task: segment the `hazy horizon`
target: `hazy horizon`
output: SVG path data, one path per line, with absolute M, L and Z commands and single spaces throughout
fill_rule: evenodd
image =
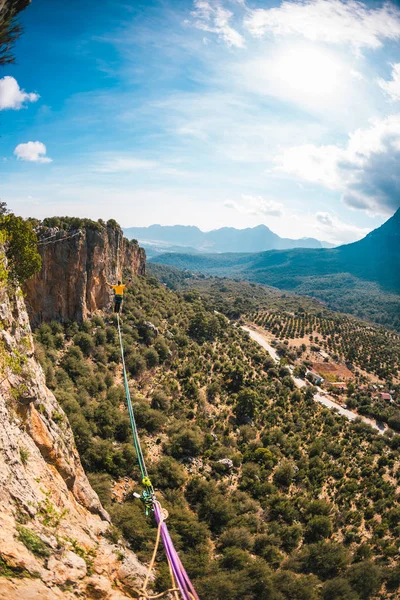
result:
M 144 226 L 131 225 L 129 226 L 122 226 L 123 229 L 126 230 L 133 228 L 145 228 L 147 229 L 154 226 L 167 227 L 190 227 L 199 229 L 203 233 L 207 233 L 218 230 L 226 228 L 233 229 L 241 231 L 248 229 L 255 229 L 259 227 L 265 227 L 274 233 L 277 233 L 271 229 L 267 224 L 261 223 L 257 225 L 240 227 L 225 226 L 208 229 L 204 229 L 193 223 L 185 225 L 181 223 L 176 223 L 169 225 L 165 225 L 158 223 L 151 223 L 150 225 Z M 300 236 L 298 237 L 289 239 L 305 239 L 310 236 Z M 325 241 L 324 239 L 319 241 Z

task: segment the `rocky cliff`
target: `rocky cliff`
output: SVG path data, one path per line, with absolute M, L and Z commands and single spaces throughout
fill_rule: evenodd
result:
M 85 319 L 97 310 L 103 309 L 111 304 L 111 292 L 105 281 L 116 283 L 118 279 L 122 279 L 124 272 L 135 275 L 143 275 L 145 271 L 145 253 L 135 241 L 131 242 L 125 239 L 121 229 L 114 223 L 101 225 L 94 223 L 77 229 L 61 230 L 42 227 L 38 229 L 39 247 L 43 263 L 41 271 L 24 285 L 28 310 L 32 325 L 36 326 L 43 322 L 54 320 L 65 321 L 71 320 L 80 321 Z
M 82 468 L 67 418 L 51 392 L 46 388 L 44 374 L 35 359 L 31 331 L 22 293 L 8 290 L 3 286 L 0 290 L 0 600 L 48 600 L 81 598 L 112 600 L 122 600 L 132 596 L 132 587 L 138 587 L 145 569 L 121 544 L 112 545 L 104 535 L 109 526 L 107 513 L 103 509 Z M 113 252 L 116 262 L 118 242 L 109 231 L 103 236 L 82 232 L 72 241 L 61 242 L 44 251 L 44 270 L 35 283 L 43 289 L 48 276 L 60 273 L 51 293 L 55 313 L 64 318 L 77 312 L 81 317 L 104 301 L 99 280 L 122 269 L 122 265 L 106 268 L 107 252 Z M 72 293 L 73 282 L 85 291 L 84 300 L 77 308 Z M 127 253 L 127 261 L 136 261 L 136 273 L 142 268 L 140 251 L 132 249 L 132 254 Z M 66 281 L 57 258 L 72 269 Z M 70 292 L 67 304 L 55 301 L 66 289 Z M 86 281 L 83 268 L 85 261 L 92 266 Z M 42 314 L 50 316 L 51 304 L 47 303 L 42 309 Z M 95 264 L 94 255 L 103 261 L 102 268 Z

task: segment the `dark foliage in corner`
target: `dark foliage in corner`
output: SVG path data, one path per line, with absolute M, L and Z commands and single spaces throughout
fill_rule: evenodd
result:
M 0 65 L 10 64 L 16 62 L 12 50 L 16 41 L 22 32 L 22 27 L 18 22 L 16 16 L 30 4 L 30 0 L 0 0 Z

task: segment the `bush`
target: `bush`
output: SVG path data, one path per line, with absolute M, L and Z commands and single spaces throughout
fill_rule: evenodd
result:
M 323 600 L 358 600 L 359 596 L 351 587 L 349 583 L 346 579 L 338 577 L 330 580 L 325 583 L 322 589 L 322 596 Z
M 82 332 L 74 336 L 73 340 L 76 345 L 81 349 L 84 354 L 84 355 L 89 356 L 93 350 L 94 348 L 94 342 L 91 336 L 87 333 Z
M 305 540 L 308 542 L 315 542 L 331 536 L 333 532 L 333 528 L 332 523 L 329 517 L 322 515 L 317 515 L 308 522 L 305 532 Z
M 86 377 L 90 376 L 91 372 L 90 368 L 85 361 L 82 352 L 79 347 L 72 346 L 66 353 L 61 363 L 62 366 L 75 383 L 80 377 Z
M 122 504 L 115 504 L 110 510 L 112 521 L 121 531 L 124 537 L 129 543 L 132 549 L 136 552 L 140 553 L 141 557 L 148 560 L 154 547 L 155 537 L 155 530 L 150 525 L 150 521 L 145 515 L 140 502 L 125 502 Z
M 303 554 L 304 560 L 303 564 L 306 571 L 311 572 L 315 574 L 322 579 L 329 579 L 337 576 L 344 571 L 348 564 L 350 559 L 348 551 L 341 545 L 335 542 L 327 542 L 321 541 L 306 547 Z
M 179 488 L 186 482 L 186 473 L 184 468 L 177 461 L 170 457 L 162 457 L 153 469 L 153 476 L 154 484 L 162 489 L 167 488 Z
M 381 572 L 378 566 L 368 560 L 351 566 L 346 574 L 347 579 L 349 580 L 352 587 L 359 595 L 361 600 L 367 600 L 377 593 L 379 591 L 381 584 Z
M 274 474 L 274 482 L 283 487 L 288 487 L 293 480 L 296 472 L 296 468 L 294 464 L 288 460 L 284 460 L 277 469 Z
M 148 348 L 150 349 L 147 349 L 144 355 L 145 360 L 146 362 L 147 368 L 151 368 L 156 367 L 159 363 L 159 356 L 156 350 L 152 348 Z
M 135 352 L 134 352 L 126 359 L 126 365 L 129 372 L 132 376 L 136 377 L 141 375 L 147 368 L 147 364 L 145 360 L 142 356 Z
M 244 422 L 248 419 L 253 419 L 255 414 L 256 409 L 258 402 L 258 397 L 257 393 L 251 390 L 242 390 L 238 395 L 235 410 L 236 417 L 239 422 Z
M 223 556 L 220 562 L 222 568 L 229 570 L 239 570 L 243 569 L 248 566 L 250 561 L 252 560 L 248 552 L 237 547 L 229 547 L 224 549 Z
M 24 544 L 27 549 L 35 555 L 42 558 L 50 556 L 51 553 L 49 548 L 38 536 L 38 535 L 29 529 L 21 525 L 17 526 L 18 535 L 18 539 Z
M 162 390 L 156 390 L 153 394 L 151 403 L 151 407 L 154 409 L 158 410 L 167 411 L 170 407 L 170 402 L 168 397 L 164 391 Z
M 282 598 L 293 600 L 319 600 L 319 595 L 316 586 L 319 583 L 312 577 L 308 576 L 308 577 L 296 575 L 289 571 L 280 571 L 274 575 L 273 581 L 275 584 L 278 591 L 282 594 Z
M 198 512 L 200 519 L 206 521 L 209 525 L 212 531 L 219 533 L 228 523 L 235 516 L 236 512 L 231 502 L 222 494 L 217 492 L 212 494 L 208 493 L 200 504 L 198 510 Z
M 253 543 L 253 538 L 247 528 L 241 527 L 235 527 L 229 529 L 222 534 L 220 538 L 220 546 L 223 548 L 231 547 L 235 547 L 240 548 L 244 550 L 251 550 Z
M 37 237 L 30 222 L 12 214 L 0 215 L 0 231 L 4 232 L 6 237 L 6 254 L 8 261 L 8 268 L 10 277 L 16 279 L 21 283 L 32 276 L 41 269 L 42 261 L 37 248 Z
M 138 427 L 145 429 L 149 432 L 159 431 L 163 426 L 166 422 L 166 418 L 164 414 L 157 410 L 153 409 L 147 406 L 149 405 L 136 403 L 133 405 L 135 416 Z
M 214 403 L 214 400 L 215 402 L 217 396 L 221 393 L 221 390 L 220 386 L 217 382 L 213 382 L 207 386 L 206 395 L 207 395 L 207 399 L 210 403 Z
M 111 492 L 113 483 L 113 479 L 109 474 L 103 473 L 89 473 L 88 478 L 91 485 L 98 495 L 101 502 L 104 507 L 108 510 L 111 505 Z
M 164 338 L 157 338 L 154 344 L 154 348 L 157 353 L 159 360 L 161 363 L 168 359 L 170 357 L 170 353 L 169 348 Z
M 192 428 L 183 428 L 179 433 L 175 433 L 171 438 L 169 446 L 169 452 L 174 458 L 194 457 L 199 456 L 203 450 L 204 438 L 199 428 L 196 427 Z

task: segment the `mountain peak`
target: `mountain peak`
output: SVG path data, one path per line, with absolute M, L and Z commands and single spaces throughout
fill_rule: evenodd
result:
M 400 207 L 394 214 L 391 218 L 390 218 L 378 228 L 369 233 L 364 239 L 367 240 L 373 238 L 385 238 L 394 236 L 399 237 L 400 235 Z
M 195 226 L 187 226 L 179 225 L 171 226 L 153 225 L 146 227 L 124 228 L 125 235 L 130 239 L 135 238 L 144 246 L 151 244 L 151 251 L 152 255 L 167 251 L 169 247 L 181 247 L 182 252 L 193 254 L 193 250 L 200 252 L 259 252 L 277 249 L 283 250 L 302 247 L 307 248 L 319 248 L 330 245 L 312 238 L 304 238 L 300 240 L 286 238 L 282 238 L 271 230 L 267 225 L 261 224 L 257 226 L 239 229 L 232 227 L 224 227 L 204 232 Z

